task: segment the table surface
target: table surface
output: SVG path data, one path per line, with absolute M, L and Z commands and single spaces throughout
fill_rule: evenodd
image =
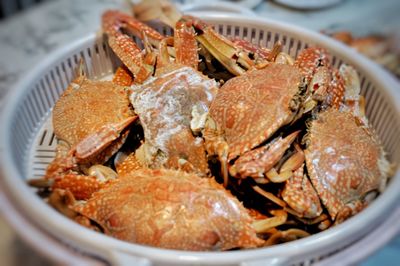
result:
M 50 1 L 39 4 L 29 10 L 16 15 L 0 22 L 0 103 L 11 86 L 28 71 L 44 58 L 51 51 L 61 46 L 86 35 L 99 29 L 101 13 L 108 8 L 121 8 L 124 4 L 125 0 L 61 0 L 59 1 Z M 299 10 L 283 6 L 271 1 L 262 1 L 252 9 L 259 16 L 275 19 L 296 24 L 316 31 L 325 30 L 329 31 L 348 30 L 357 36 L 371 33 L 390 34 L 399 34 L 400 28 L 400 1 L 396 0 L 343 0 L 338 4 L 327 8 L 315 10 Z M 36 254 L 17 237 L 0 215 L 0 251 L 1 265 L 43 265 L 48 261 Z M 397 236 L 387 245 L 361 264 L 366 266 L 373 265 L 397 265 L 400 260 L 400 236 Z M 258 1 L 241 1 L 246 3 Z

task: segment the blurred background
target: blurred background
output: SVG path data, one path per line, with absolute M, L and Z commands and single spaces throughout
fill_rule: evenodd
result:
M 213 1 L 206 0 L 198 1 L 194 0 L 184 1 L 176 1 L 185 10 L 220 11 L 234 13 L 240 12 L 249 15 L 256 15 L 291 23 L 326 34 L 343 42 L 375 61 L 393 75 L 399 77 L 400 73 L 400 26 L 400 1 L 396 0 L 297 0 L 278 0 L 274 1 L 258 0 Z M 50 52 L 59 47 L 99 29 L 101 13 L 108 8 L 127 8 L 127 0 L 88 0 L 84 1 L 72 0 L 0 0 L 0 109 L 2 100 L 14 83 L 39 62 Z M 3 212 L 0 217 L 0 265 L 55 265 L 49 259 L 42 256 L 22 240 L 7 223 L 5 217 L 10 215 L 11 209 L 8 203 L 0 196 L 0 206 Z M 396 236 L 390 243 L 360 264 L 362 265 L 399 265 L 400 257 L 400 237 Z M 7 218 L 8 222 L 14 223 L 12 219 Z

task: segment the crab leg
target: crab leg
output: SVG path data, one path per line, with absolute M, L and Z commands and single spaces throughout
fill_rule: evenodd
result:
M 258 186 L 254 186 L 252 187 L 254 191 L 263 196 L 269 200 L 273 202 L 279 206 L 283 208 L 287 205 L 285 201 L 282 200 L 273 194 L 269 192 L 265 191 L 265 190 Z
M 319 198 L 311 183 L 308 179 L 304 174 L 304 164 L 303 164 L 295 171 L 293 176 L 287 180 L 284 188 L 282 192 L 282 197 L 284 201 L 302 217 L 309 218 L 314 218 L 318 216 L 322 213 L 322 208 L 320 203 Z
M 214 120 L 209 116 L 206 121 L 206 125 L 203 134 L 205 141 L 205 147 L 207 151 L 209 156 L 217 155 L 219 161 L 221 165 L 221 172 L 223 177 L 224 183 L 225 188 L 228 184 L 228 155 L 229 147 L 227 143 L 224 139 Z
M 358 213 L 363 209 L 365 208 L 367 204 L 364 203 L 360 200 L 355 200 L 348 203 L 341 209 L 339 211 L 336 216 L 334 220 L 335 221 L 334 224 L 339 224 L 346 220 L 350 217 L 353 216 Z
M 280 210 L 276 212 L 274 217 L 268 218 L 261 220 L 256 221 L 252 223 L 252 227 L 255 228 L 256 232 L 259 233 L 265 233 L 269 230 L 283 224 L 287 221 L 287 212 Z
M 243 178 L 248 177 L 256 178 L 263 177 L 264 173 L 266 173 L 272 169 L 274 165 L 278 163 L 287 149 L 288 149 L 299 133 L 301 131 L 295 131 L 283 139 L 280 137 L 269 145 L 265 145 L 257 149 L 255 149 L 246 153 L 239 158 L 229 170 L 231 175 L 237 177 Z
M 165 37 L 149 26 L 143 23 L 129 15 L 124 13 L 117 10 L 109 10 L 104 12 L 102 16 L 102 27 L 105 33 L 109 36 L 120 36 L 124 35 L 120 29 L 123 29 L 136 36 L 142 39 L 145 33 L 149 38 L 150 43 L 155 47 L 158 45 L 159 41 Z
M 159 33 L 153 29 L 130 16 L 119 11 L 113 10 L 109 10 L 104 13 L 102 17 L 102 27 L 105 34 L 107 34 L 109 44 L 112 49 L 120 59 L 128 68 L 133 74 L 137 82 L 141 83 L 154 72 L 154 66 L 145 62 L 144 57 L 141 51 L 134 41 L 127 35 L 122 32 L 122 28 L 133 34 L 141 39 L 148 38 L 149 43 L 153 46 L 157 46 L 164 37 Z
M 308 232 L 298 229 L 289 229 L 285 231 L 279 231 L 275 233 L 265 242 L 264 246 L 268 246 L 276 244 L 280 242 L 280 240 L 289 238 L 292 239 L 297 239 L 306 237 L 310 235 Z
M 171 1 L 165 0 L 148 0 L 144 1 L 140 1 L 139 3 L 132 5 L 132 9 L 134 16 L 141 21 L 145 21 L 145 22 L 153 20 L 159 20 L 173 28 L 175 24 L 182 16 L 181 12 L 178 9 Z M 131 3 L 133 2 L 128 2 Z
M 189 16 L 185 16 L 184 15 L 182 19 L 188 23 L 188 25 L 192 25 L 197 33 L 196 39 L 223 65 L 228 69 L 228 71 L 235 75 L 240 75 L 253 66 L 254 66 L 254 62 L 249 57 L 246 52 L 236 45 L 231 41 L 225 37 L 216 33 L 211 27 L 202 21 L 196 18 Z
M 88 171 L 88 175 L 81 175 L 72 171 L 60 174 L 52 177 L 46 175 L 46 178 L 36 179 L 29 180 L 29 185 L 39 188 L 49 188 L 53 191 L 58 190 L 65 190 L 72 194 L 76 199 L 81 200 L 85 200 L 90 198 L 93 193 L 101 189 L 105 185 L 108 180 L 114 179 L 118 176 L 111 168 L 100 165 L 95 165 L 90 167 Z
M 193 27 L 188 26 L 184 21 L 177 21 L 174 32 L 174 45 L 176 56 L 176 62 L 196 69 L 198 68 L 199 59 L 198 56 L 198 47 L 197 42 L 195 37 L 196 35 Z
M 272 50 L 268 49 L 267 48 L 258 46 L 244 39 L 239 38 L 235 38 L 231 40 L 233 44 L 256 57 L 255 60 L 257 62 L 266 62 L 264 61 L 270 62 L 275 61 L 276 58 L 280 53 L 282 49 L 282 45 L 280 42 L 276 42 L 273 47 Z
M 132 85 L 133 81 L 133 77 L 131 73 L 127 67 L 125 66 L 121 66 L 119 67 L 118 67 L 115 73 L 112 81 L 117 85 L 122 86 L 128 86 Z
M 158 19 L 172 27 L 177 26 L 175 23 L 184 23 L 186 27 L 193 27 L 193 28 L 197 34 L 196 39 L 223 65 L 234 75 L 240 75 L 255 65 L 255 62 L 249 57 L 249 53 L 254 47 L 249 50 L 243 47 L 252 47 L 252 45 L 244 41 L 237 44 L 221 35 L 217 34 L 210 26 L 197 18 L 190 16 L 182 16 L 182 15 L 177 8 L 170 4 L 166 4 L 161 1 L 147 1 L 134 6 L 135 13 L 140 20 L 147 21 L 154 19 Z M 270 55 L 267 50 L 259 49 L 254 49 L 258 54 L 254 57 L 264 58 Z M 191 61 L 196 64 L 194 60 Z
M 278 173 L 278 172 L 274 167 L 265 174 L 270 181 L 275 183 L 279 183 L 284 182 L 293 176 L 293 171 L 297 170 L 303 163 L 305 159 L 304 153 L 302 151 L 299 146 L 295 142 L 295 147 L 298 152 L 297 152 L 284 162 Z

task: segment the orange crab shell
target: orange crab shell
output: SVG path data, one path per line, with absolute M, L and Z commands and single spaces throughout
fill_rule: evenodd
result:
M 231 160 L 249 150 L 255 147 L 267 139 L 277 130 L 282 126 L 290 122 L 292 115 L 298 110 L 293 110 L 291 106 L 292 101 L 299 92 L 299 87 L 301 80 L 301 74 L 297 68 L 289 65 L 276 64 L 272 64 L 263 69 L 250 71 L 242 75 L 231 79 L 224 84 L 220 89 L 215 99 L 211 104 L 209 114 L 219 127 L 224 132 L 224 136 L 229 146 L 229 155 L 228 159 Z
M 159 170 L 141 169 L 124 176 L 111 182 L 103 189 L 97 192 L 93 196 L 85 205 L 76 207 L 76 210 L 85 216 L 95 221 L 104 228 L 106 234 L 126 241 L 170 249 L 193 250 L 225 250 L 239 247 L 246 248 L 257 247 L 264 242 L 256 236 L 255 230 L 251 226 L 252 219 L 242 204 L 220 185 L 212 179 L 202 178 L 195 175 L 173 170 Z
M 377 189 L 386 181 L 386 177 L 385 169 L 382 169 L 381 164 L 385 161 L 384 154 L 380 145 L 369 129 L 364 126 L 360 126 L 352 114 L 344 112 L 331 108 L 319 114 L 316 120 L 312 121 L 309 128 L 308 139 L 308 146 L 305 152 L 307 169 L 311 180 L 321 200 L 327 209 L 332 219 L 349 203 L 354 201 L 361 200 L 364 195 L 370 191 Z
M 74 146 L 88 136 L 102 129 L 104 126 L 116 124 L 134 116 L 134 113 L 131 107 L 125 87 L 116 85 L 110 81 L 92 81 L 84 77 L 80 77 L 72 82 L 56 103 L 53 112 L 53 124 L 54 132 L 57 138 L 68 143 L 70 148 Z M 114 142 L 120 144 L 118 140 Z
M 330 56 L 327 50 L 323 48 L 317 47 L 311 47 L 301 51 L 297 57 L 294 65 L 299 68 L 302 74 L 305 78 L 308 83 L 312 78 L 316 71 L 319 66 L 329 66 L 331 61 Z
M 328 88 L 328 96 L 327 100 L 329 105 L 337 109 L 342 105 L 344 97 L 345 91 L 345 80 L 337 69 L 333 69 L 332 72 L 332 78 Z
M 60 189 L 66 189 L 70 191 L 74 196 L 78 200 L 85 200 L 90 198 L 94 192 L 98 191 L 102 187 L 106 184 L 99 181 L 93 176 L 88 176 L 72 174 L 66 174 L 61 177 L 54 179 L 54 183 L 51 190 Z

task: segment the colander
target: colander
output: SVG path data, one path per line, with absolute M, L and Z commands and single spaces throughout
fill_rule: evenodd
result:
M 29 219 L 43 230 L 56 237 L 64 243 L 82 253 L 102 259 L 113 264 L 146 265 L 186 265 L 190 264 L 215 265 L 308 265 L 324 259 L 344 249 L 381 225 L 386 218 L 399 207 L 400 174 L 397 170 L 386 190 L 363 211 L 340 225 L 303 239 L 266 248 L 220 252 L 193 252 L 162 249 L 124 242 L 87 229 L 66 218 L 49 206 L 26 185 L 26 179 L 42 177 L 47 165 L 54 158 L 56 142 L 51 125 L 51 109 L 63 91 L 74 77 L 76 68 L 80 58 L 84 59 L 89 78 L 97 79 L 106 78 L 112 74 L 120 63 L 101 36 L 93 34 L 54 52 L 14 87 L 4 106 L 0 140 L 2 172 L 1 187 L 11 195 L 10 199 Z M 283 45 L 283 51 L 294 57 L 302 50 L 309 46 L 316 45 L 327 48 L 333 56 L 333 65 L 337 67 L 344 62 L 355 67 L 359 74 L 361 82 L 361 92 L 366 98 L 366 115 L 379 136 L 391 162 L 397 165 L 400 161 L 400 86 L 385 75 L 381 75 L 383 70 L 349 48 L 322 35 L 296 26 L 261 18 L 254 18 L 225 14 L 202 15 L 203 19 L 214 26 L 219 33 L 231 37 L 239 37 L 270 48 L 279 40 Z M 158 24 L 158 30 L 165 34 L 171 34 L 171 30 Z

